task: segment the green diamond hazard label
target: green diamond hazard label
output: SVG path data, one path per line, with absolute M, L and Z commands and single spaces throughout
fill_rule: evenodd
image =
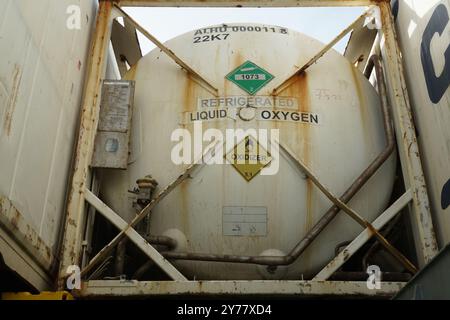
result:
M 253 96 L 257 92 L 275 77 L 262 68 L 250 61 L 246 61 L 246 62 L 234 70 L 226 76 L 226 78 L 237 85 L 242 89 Z

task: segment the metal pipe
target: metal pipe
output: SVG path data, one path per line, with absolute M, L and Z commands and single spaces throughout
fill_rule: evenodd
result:
M 124 274 L 125 259 L 127 242 L 128 242 L 128 239 L 123 239 L 118 245 L 116 249 L 115 264 L 115 274 L 119 276 L 120 275 Z
M 144 238 L 151 244 L 154 245 L 159 245 L 164 246 L 171 250 L 175 248 L 177 245 L 177 241 L 169 237 L 165 236 L 159 236 L 149 235 Z
M 150 243 L 150 244 L 164 246 L 171 250 L 175 249 L 177 245 L 177 241 L 169 237 L 165 236 L 159 236 L 149 235 L 144 238 Z M 135 273 L 133 274 L 132 279 L 139 280 L 155 263 L 150 259 L 147 261 L 137 269 Z
M 154 262 L 151 260 L 149 260 L 146 262 L 133 274 L 132 279 L 135 280 L 140 280 L 145 273 L 154 265 Z
M 380 244 L 379 242 L 375 242 L 364 255 L 362 259 L 362 264 L 363 270 L 367 270 L 368 264 L 367 260 L 368 261 L 370 257 L 378 248 Z M 399 213 L 390 224 L 386 226 L 383 232 L 387 238 L 391 233 L 392 231 L 395 226 L 399 221 L 402 216 Z M 390 242 L 394 242 L 392 238 L 391 238 Z
M 162 255 L 168 259 L 210 261 L 236 263 L 242 263 L 277 266 L 285 265 L 289 265 L 296 261 L 301 254 L 307 249 L 312 242 L 334 218 L 340 210 L 337 205 L 333 205 L 287 256 L 250 256 L 224 255 L 200 253 L 163 252 Z M 343 194 L 340 198 L 340 202 L 348 203 L 352 198 L 373 175 L 389 157 L 395 149 L 395 140 L 389 108 L 386 96 L 386 91 L 382 69 L 379 57 L 375 54 L 369 59 L 374 63 L 377 73 L 377 83 L 380 97 L 383 116 L 383 122 L 387 143 L 384 149 Z

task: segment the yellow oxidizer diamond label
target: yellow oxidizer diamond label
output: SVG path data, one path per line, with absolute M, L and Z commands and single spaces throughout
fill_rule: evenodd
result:
M 272 161 L 272 158 L 269 152 L 262 147 L 256 139 L 251 136 L 248 136 L 239 143 L 226 156 L 227 161 L 232 164 L 237 171 L 248 181 L 252 180 L 260 171 Z

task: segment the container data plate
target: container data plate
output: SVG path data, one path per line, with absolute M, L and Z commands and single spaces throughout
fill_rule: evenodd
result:
M 95 141 L 95 145 L 91 165 L 92 167 L 105 168 L 126 169 L 128 164 L 130 131 L 134 90 L 135 85 L 133 81 L 111 80 L 105 80 L 103 84 L 99 123 Z

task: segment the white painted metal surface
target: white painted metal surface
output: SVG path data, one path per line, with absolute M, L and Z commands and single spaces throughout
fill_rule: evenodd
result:
M 231 165 L 204 166 L 198 169 L 152 211 L 151 234 L 160 235 L 172 229 L 180 229 L 188 240 L 184 249 L 193 252 L 228 254 L 258 255 L 267 250 L 288 253 L 332 204 L 314 187 L 285 155 L 280 154 L 280 171 L 274 176 L 257 176 L 248 183 Z M 333 51 L 328 53 L 293 84 L 278 95 L 296 101 L 293 111 L 317 114 L 320 120 L 317 125 L 284 121 L 249 121 L 225 119 L 204 122 L 203 129 L 216 128 L 223 131 L 227 128 L 280 128 L 280 140 L 314 171 L 325 185 L 336 195 L 341 195 L 385 146 L 379 99 L 371 84 L 342 56 Z M 127 191 L 133 188 L 137 179 L 149 174 L 156 178 L 161 186 L 165 186 L 183 171 L 185 167 L 172 164 L 171 150 L 175 144 L 170 139 L 173 129 L 184 127 L 193 131 L 193 122 L 180 122 L 180 114 L 200 111 L 203 107 L 200 99 L 213 99 L 211 92 L 189 78 L 183 70 L 158 49 L 145 56 L 128 74 L 127 78 L 136 80 L 136 96 L 133 122 L 131 162 L 127 171 L 110 171 L 105 174 L 102 187 L 103 201 L 130 222 L 136 212 L 131 208 L 132 199 Z M 259 91 L 255 97 L 268 97 L 274 88 L 323 48 L 323 44 L 304 35 L 277 27 L 247 24 L 229 25 L 193 31 L 169 41 L 167 45 L 195 70 L 217 87 L 221 97 L 246 96 L 244 91 L 224 77 L 248 59 L 276 77 Z M 286 279 L 312 276 L 334 256 L 334 246 L 343 241 L 351 240 L 361 231 L 361 227 L 341 213 L 313 243 L 297 262 L 287 268 Z M 370 221 L 383 211 L 390 197 L 395 169 L 395 156 L 391 158 L 350 203 L 350 207 Z M 227 228 L 223 233 L 223 207 L 267 207 L 266 235 L 252 236 L 242 235 L 230 236 Z M 191 262 L 174 263 L 185 275 L 199 279 L 264 279 L 257 267 L 251 265 Z
M 56 0 L 40 1 L 18 0 L 0 0 L 0 8 L 0 158 L 0 196 L 9 200 L 20 215 L 24 229 L 18 230 L 5 230 L 14 233 L 23 232 L 25 241 L 37 246 L 37 250 L 49 249 L 48 256 L 56 256 L 63 222 L 64 205 L 72 158 L 74 139 L 76 133 L 91 30 L 96 16 L 96 2 L 89 0 Z M 70 30 L 67 26 L 67 20 L 70 16 L 67 12 L 69 5 L 77 5 L 80 9 L 80 29 Z M 35 277 L 29 272 L 18 272 L 27 279 Z M 7 251 L 0 245 L 0 253 Z
M 450 46 L 450 2 L 446 0 L 398 0 L 393 2 L 394 12 L 397 16 L 396 21 L 400 47 L 402 51 L 407 82 L 414 118 L 418 133 L 418 138 L 430 197 L 435 229 L 441 247 L 450 242 L 450 99 Z

